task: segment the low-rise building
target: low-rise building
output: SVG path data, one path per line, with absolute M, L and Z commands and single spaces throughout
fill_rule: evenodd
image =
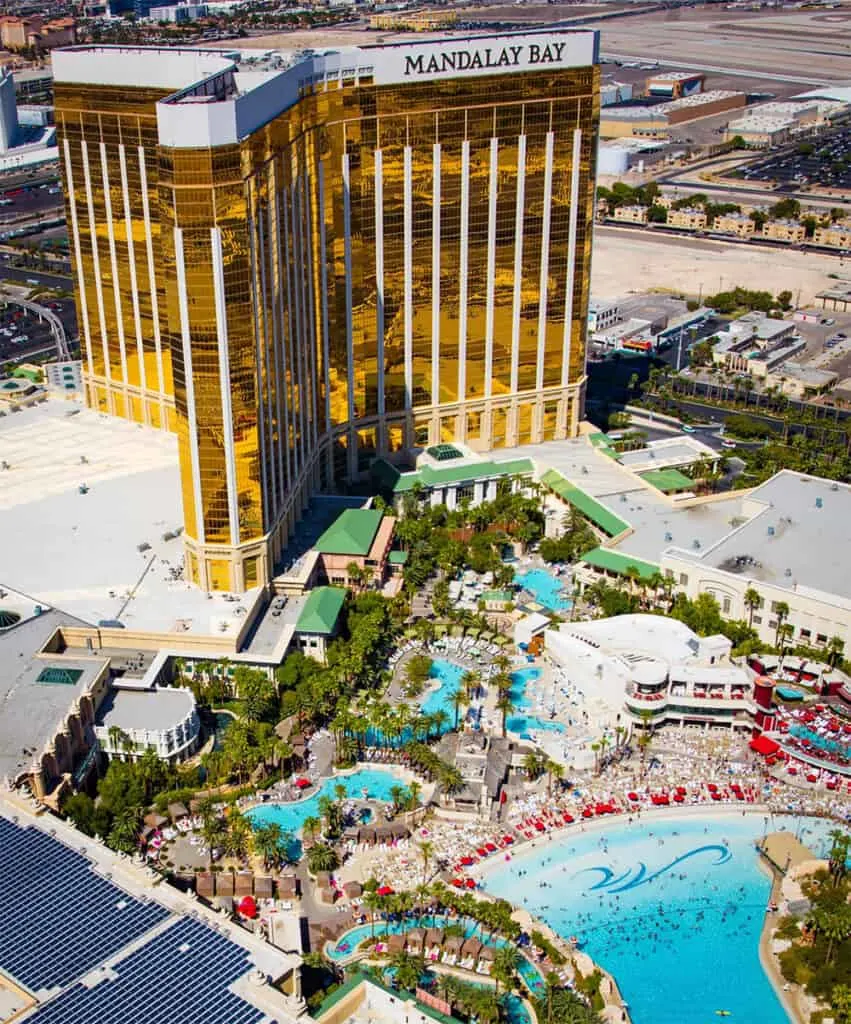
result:
M 778 220 L 770 220 L 763 225 L 762 236 L 768 239 L 791 243 L 800 243 L 805 240 L 806 234 L 804 225 L 794 220 L 780 219 Z
M 736 213 L 715 216 L 712 225 L 713 231 L 744 238 L 752 236 L 755 231 L 755 221 L 747 215 Z
M 386 575 L 387 561 L 393 539 L 396 519 L 376 509 L 346 509 L 320 537 L 314 546 L 320 557 L 321 574 L 330 584 L 343 587 L 383 583 Z
M 194 696 L 188 688 L 132 686 L 122 682 L 115 682 L 98 709 L 95 721 L 94 732 L 102 751 L 110 756 L 134 761 L 152 748 L 159 758 L 173 763 L 184 760 L 196 751 L 200 735 L 200 722 Z
M 745 373 L 764 378 L 805 348 L 807 343 L 797 335 L 794 321 L 778 320 L 757 312 L 752 312 L 729 324 L 725 330 L 718 333 L 713 349 L 713 362 L 737 373 Z
M 8 15 L 0 19 L 0 43 L 6 49 L 15 51 L 33 48 L 44 50 L 73 45 L 76 41 L 76 23 L 74 18 L 68 17 L 53 19 L 46 19 L 39 15 L 29 15 L 22 17 Z
M 433 507 L 443 503 L 452 511 L 462 502 L 467 502 L 472 508 L 495 498 L 500 484 L 520 491 L 532 477 L 534 467 L 531 459 L 523 458 L 501 461 L 495 461 L 472 451 L 468 446 L 459 444 L 442 444 L 429 447 L 418 456 L 416 470 L 403 472 L 386 460 L 377 458 L 370 469 L 382 492 L 401 509 L 405 493 L 417 490 Z
M 345 601 L 347 592 L 344 588 L 335 586 L 320 586 L 310 592 L 297 620 L 295 635 L 295 643 L 304 654 L 324 664 L 326 660 L 328 643 L 338 635 L 340 617 Z
M 703 91 L 706 76 L 702 73 L 683 71 L 665 71 L 653 75 L 648 78 L 645 85 L 646 92 L 648 96 L 664 98 L 672 100 Z
M 588 330 L 590 334 L 607 328 L 618 322 L 620 318 L 619 305 L 615 302 L 610 302 L 592 298 L 589 303 L 588 314 Z
M 836 372 L 807 366 L 791 361 L 785 361 L 773 371 L 767 374 L 765 379 L 766 385 L 776 387 L 789 397 L 800 399 L 807 399 L 827 392 L 836 384 L 838 377 Z
M 614 211 L 613 219 L 616 221 L 642 224 L 646 224 L 648 219 L 648 207 L 640 205 L 631 205 L 627 206 L 619 206 Z
M 156 22 L 168 22 L 178 24 L 193 21 L 206 16 L 207 12 L 207 6 L 203 4 L 178 3 L 174 5 L 152 6 L 149 11 L 148 20 Z
M 418 11 L 410 10 L 401 10 L 374 14 L 369 17 L 369 25 L 370 29 L 389 31 L 410 31 L 419 32 L 440 30 L 454 25 L 458 19 L 457 13 L 453 11 L 423 10 Z
M 792 122 L 785 118 L 756 116 L 752 115 L 729 122 L 725 131 L 725 138 L 727 142 L 740 137 L 749 147 L 762 148 L 780 145 L 786 142 L 790 137 L 792 129 Z
M 824 226 L 816 227 L 813 237 L 814 244 L 840 249 L 851 249 L 851 221 L 843 220 Z
M 41 368 L 44 374 L 45 384 L 48 390 L 65 394 L 82 392 L 82 364 L 80 360 L 72 360 L 70 361 L 60 361 L 44 364 Z
M 702 209 L 686 207 L 679 209 L 669 209 L 667 213 L 667 226 L 677 228 L 691 230 L 702 230 L 706 228 L 707 224 L 707 218 L 705 213 Z
M 612 726 L 624 717 L 636 726 L 649 720 L 655 728 L 668 723 L 680 726 L 697 724 L 752 730 L 754 709 L 752 674 L 731 662 L 731 641 L 722 635 L 701 637 L 680 621 L 662 616 L 635 614 L 584 622 L 573 622 L 547 631 L 544 642 L 551 658 L 564 667 L 570 677 L 581 677 L 590 656 L 595 666 L 595 697 L 602 711 L 603 721 Z

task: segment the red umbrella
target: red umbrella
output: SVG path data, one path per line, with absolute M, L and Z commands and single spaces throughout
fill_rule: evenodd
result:
M 536 821 L 535 826 L 536 830 L 540 831 L 544 831 L 546 829 L 545 828 L 544 824 L 540 821 Z
M 507 845 L 512 844 L 514 840 L 513 836 L 509 834 L 503 835 L 503 843 Z
M 379 896 L 388 896 L 394 894 L 394 889 L 387 885 L 385 885 L 380 887 L 377 891 Z
M 679 787 L 676 787 L 676 793 L 680 795 L 685 796 L 687 791 L 685 787 L 681 786 L 677 786 Z
M 455 887 L 459 888 L 463 886 L 463 879 L 457 877 L 452 879 L 451 884 Z
M 593 816 L 593 811 L 589 808 L 585 808 L 582 812 L 582 818 L 589 818 Z
M 711 783 L 707 785 L 707 789 L 711 792 L 713 792 L 717 791 L 717 785 L 713 783 Z
M 475 888 L 476 884 L 475 880 L 471 878 L 466 878 L 465 884 L 468 889 L 472 889 Z
M 253 919 L 257 917 L 258 910 L 256 901 L 254 897 L 250 895 L 243 897 L 238 905 L 238 910 L 241 915 Z
M 721 800 L 721 794 L 716 791 L 714 791 L 710 794 L 712 799 L 717 801 Z
M 489 852 L 493 852 L 497 850 L 496 844 L 489 842 L 485 844 L 485 849 Z
M 466 856 L 462 857 L 460 863 L 464 866 L 469 866 L 475 863 L 475 859 L 467 854 Z
M 638 802 L 639 798 L 636 792 L 629 792 L 627 795 L 629 800 L 633 802 Z
M 483 857 L 487 856 L 487 851 L 483 846 L 482 848 L 478 848 L 476 852 L 481 857 Z
M 678 803 L 684 802 L 685 796 L 681 793 L 678 792 L 674 794 L 674 801 Z
M 574 818 L 571 814 L 567 813 L 566 812 L 563 816 L 566 823 L 573 823 L 575 819 Z
M 310 780 L 304 777 L 300 777 L 296 779 L 295 784 L 297 788 L 302 789 L 310 787 L 312 784 Z

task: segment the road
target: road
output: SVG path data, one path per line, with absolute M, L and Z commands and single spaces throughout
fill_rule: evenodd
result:
M 72 277 L 42 271 L 11 267 L 7 265 L 8 257 L 4 254 L 0 254 L 0 279 L 21 284 L 31 284 L 32 280 L 45 287 L 62 289 L 71 292 L 74 288 Z
M 703 63 L 698 59 L 686 62 L 668 59 L 667 55 L 660 63 L 665 68 L 682 69 L 702 71 L 734 76 L 761 79 L 768 77 L 779 82 L 809 86 L 818 86 L 823 84 L 823 78 L 815 77 L 805 77 L 774 73 L 763 70 L 728 67 Z M 655 59 L 644 54 L 624 54 L 607 52 L 601 54 L 601 60 L 606 61 L 635 62 L 639 61 L 652 63 Z

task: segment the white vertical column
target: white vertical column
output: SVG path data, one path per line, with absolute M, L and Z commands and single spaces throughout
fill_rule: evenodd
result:
M 111 379 L 111 368 L 106 325 L 106 319 L 104 307 L 99 255 L 97 241 L 97 230 L 95 218 L 90 166 L 88 156 L 88 143 L 82 139 L 81 144 L 82 163 L 84 174 L 84 182 L 86 195 L 92 257 L 92 265 L 98 309 L 99 322 L 104 363 L 104 374 L 107 379 Z
M 90 375 L 94 374 L 92 351 L 92 343 L 85 287 L 85 278 L 82 260 L 76 197 L 70 153 L 70 144 L 68 138 L 63 138 L 63 152 L 67 193 L 71 217 L 72 239 L 74 249 L 79 301 L 83 332 L 86 344 L 88 371 Z
M 108 159 L 106 145 L 103 141 L 99 144 L 108 244 L 113 284 L 116 329 L 119 345 L 123 384 L 128 385 L 128 377 L 122 303 L 113 223 L 111 191 L 108 172 Z
M 287 485 L 288 491 L 293 479 L 293 472 L 290 463 L 290 384 L 288 378 L 289 361 L 287 357 L 290 333 L 293 328 L 292 304 L 290 300 L 290 280 L 287 235 L 287 224 L 284 212 L 286 193 L 286 184 L 282 189 L 275 180 L 273 201 L 275 212 L 275 247 L 278 252 L 278 281 L 281 292 L 280 305 L 281 318 L 280 329 L 281 363 L 281 379 L 280 386 L 284 407 L 281 422 L 281 474 Z
M 220 388 L 222 411 L 222 432 L 224 447 L 229 521 L 231 544 L 236 545 L 240 544 L 240 530 L 238 504 L 238 489 L 234 442 L 228 342 L 228 334 L 221 228 L 211 227 L 212 262 Z
M 182 229 L 174 228 L 174 241 L 178 299 L 188 424 L 191 469 L 193 485 L 196 525 L 196 540 L 202 544 L 205 540 L 203 506 L 194 383 L 188 303 Z
M 573 140 L 570 190 L 570 205 L 566 283 L 562 368 L 561 382 L 563 387 L 570 383 L 570 366 L 574 295 L 574 284 L 576 260 L 576 242 L 578 215 L 582 133 L 580 129 L 574 129 Z
M 512 394 L 517 393 L 519 380 L 520 325 L 522 301 L 523 245 L 525 202 L 526 135 L 522 134 L 518 138 L 517 189 L 515 217 L 514 287 L 513 292 L 511 350 L 511 367 L 510 390 Z
M 270 168 L 267 180 L 267 189 L 270 229 L 271 233 L 269 249 L 270 270 L 274 289 L 271 295 L 272 309 L 272 333 L 275 373 L 276 418 L 278 433 L 275 456 L 278 464 L 278 478 L 281 482 L 281 503 L 286 493 L 290 477 L 285 465 L 285 450 L 288 433 L 287 428 L 286 362 L 285 357 L 283 320 L 284 316 L 283 273 L 281 262 L 281 233 L 278 181 L 279 166 L 276 160 Z M 281 505 L 280 501 L 276 505 L 273 518 L 277 519 Z
M 467 331 L 468 294 L 469 225 L 469 192 L 470 142 L 466 139 L 462 142 L 461 159 L 461 202 L 460 213 L 459 304 L 458 324 L 459 338 L 458 389 L 459 401 L 465 401 L 466 395 Z
M 494 311 L 496 239 L 497 188 L 498 178 L 498 137 L 491 137 L 490 144 L 487 254 L 486 283 L 485 357 L 485 397 L 490 397 L 492 392 Z
M 405 408 L 409 411 L 412 407 L 413 375 L 413 355 L 412 351 L 413 335 L 413 246 L 412 237 L 413 233 L 412 222 L 412 151 L 410 146 L 405 146 L 403 166 L 404 172 L 403 197 L 404 262 L 404 362 L 405 384 Z
M 441 146 L 436 142 L 433 146 L 432 242 L 432 335 L 431 358 L 431 403 L 433 407 L 440 403 L 440 335 L 441 313 L 440 307 L 441 291 L 441 247 L 440 224 L 441 186 Z
M 263 506 L 264 524 L 271 522 L 269 502 L 271 486 L 269 480 L 269 469 L 267 455 L 266 432 L 266 415 L 263 388 L 267 373 L 264 362 L 261 333 L 259 328 L 261 315 L 260 306 L 262 299 L 258 285 L 256 270 L 258 257 L 257 227 L 252 212 L 253 206 L 249 202 L 248 223 L 248 234 L 251 264 L 253 275 L 251 281 L 251 297 L 255 329 L 255 357 L 257 370 L 258 392 L 258 433 L 260 452 L 260 471 L 262 479 L 261 491 Z
M 352 305 L 352 268 L 351 223 L 350 168 L 349 154 L 344 154 L 342 160 L 344 242 L 345 294 L 346 316 L 347 389 L 348 419 L 351 424 L 355 419 L 354 394 L 353 314 Z
M 272 520 L 276 517 L 279 505 L 278 498 L 279 493 L 278 470 L 275 460 L 275 419 L 273 409 L 273 389 L 275 385 L 275 377 L 273 359 L 273 342 L 270 346 L 268 311 L 270 307 L 267 279 L 267 248 L 265 240 L 268 236 L 268 215 L 260 203 L 256 202 L 256 185 L 252 183 L 251 188 L 255 195 L 255 207 L 257 211 L 256 228 L 258 235 L 258 259 L 260 295 L 257 307 L 261 315 L 257 323 L 258 331 L 262 336 L 264 350 L 266 417 L 266 430 L 267 434 L 265 454 L 271 485 L 271 502 Z
M 139 370 L 140 385 L 143 391 L 147 389 L 146 371 L 139 302 L 132 220 L 126 160 L 126 150 L 123 142 L 119 147 L 119 160 L 122 189 L 123 206 L 131 289 L 131 295 Z
M 383 416 L 385 412 L 384 345 L 385 321 L 384 269 L 383 222 L 383 151 L 379 149 L 374 151 L 374 198 L 375 244 L 376 308 L 376 336 L 377 346 L 376 353 L 377 375 L 377 411 L 379 416 Z
M 149 198 L 144 147 L 139 145 L 138 153 L 140 176 L 140 185 L 143 209 L 149 282 L 149 289 L 158 378 L 158 391 L 162 399 L 165 392 L 165 384 L 156 282 Z
M 302 189 L 301 200 L 303 205 L 305 226 L 303 236 L 305 255 L 304 260 L 306 271 L 307 291 L 306 315 L 308 320 L 306 333 L 309 341 L 310 394 L 311 400 L 310 430 L 313 447 L 318 443 L 319 431 L 318 388 L 318 349 L 317 324 L 315 307 L 314 270 L 316 257 L 313 234 L 312 208 L 309 192 L 313 176 L 305 174 L 302 178 Z
M 543 386 L 547 315 L 548 309 L 548 271 L 552 194 L 554 133 L 550 131 L 546 135 L 545 154 L 545 166 L 540 265 L 538 330 L 537 349 L 536 387 L 539 391 Z
M 325 412 L 326 430 L 330 430 L 331 424 L 329 331 L 326 243 L 326 229 L 324 213 L 325 201 L 325 187 L 324 162 L 319 160 L 318 171 L 318 193 L 320 236 L 320 272 L 322 319 L 322 339 L 323 377 L 325 393 Z

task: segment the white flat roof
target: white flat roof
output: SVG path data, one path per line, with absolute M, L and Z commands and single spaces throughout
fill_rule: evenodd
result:
M 599 453 L 583 438 L 499 450 L 501 458 L 532 458 L 541 472 L 552 467 L 593 497 L 612 512 L 630 524 L 632 532 L 613 549 L 618 552 L 658 564 L 663 551 L 673 543 L 691 550 L 695 540 L 704 550 L 728 534 L 736 517 L 741 515 L 743 498 L 740 494 L 689 508 L 674 505 L 654 488 L 644 484 L 611 458 Z
M 751 492 L 744 505 L 749 520 L 703 551 L 672 551 L 673 555 L 782 588 L 821 595 L 835 595 L 851 601 L 851 576 L 846 555 L 851 521 L 851 486 L 784 469 Z
M 130 423 L 58 399 L 0 418 L 0 457 L 12 467 L 0 473 L 0 536 L 3 546 L 0 583 L 49 606 L 60 608 L 89 623 L 118 619 L 126 628 L 167 633 L 230 636 L 237 634 L 260 592 L 259 588 L 230 603 L 220 593 L 210 597 L 182 579 L 183 543 L 179 536 L 164 542 L 162 535 L 182 528 L 183 519 L 176 436 Z M 90 489 L 84 495 L 78 491 L 83 483 Z M 151 545 L 140 553 L 140 544 Z
M 167 687 L 151 689 L 114 687 L 107 696 L 98 710 L 95 723 L 108 729 L 114 726 L 126 730 L 146 730 L 152 732 L 163 732 L 176 727 L 190 715 L 195 706 L 195 699 L 188 689 Z

